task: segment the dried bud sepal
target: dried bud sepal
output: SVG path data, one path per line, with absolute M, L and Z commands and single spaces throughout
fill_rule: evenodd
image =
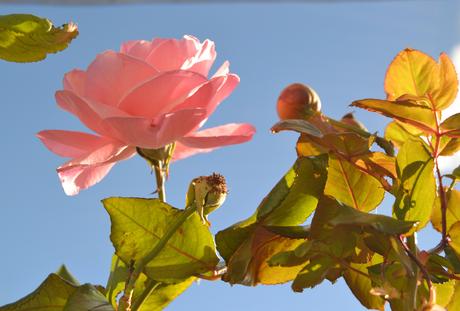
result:
M 228 193 L 225 178 L 221 174 L 214 173 L 209 176 L 201 176 L 192 180 L 188 189 L 186 201 L 187 207 L 191 206 L 191 204 L 195 204 L 199 215 L 203 223 L 204 224 L 211 225 L 207 219 L 207 215 L 221 206 L 224 202 Z

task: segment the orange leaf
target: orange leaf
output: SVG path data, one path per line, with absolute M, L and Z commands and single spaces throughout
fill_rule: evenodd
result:
M 433 109 L 438 110 L 444 109 L 451 105 L 456 96 L 458 87 L 457 77 L 454 66 L 448 56 L 444 53 L 440 54 L 439 64 L 430 56 L 420 51 L 411 49 L 405 49 L 397 55 L 388 68 L 385 79 L 385 89 L 388 100 L 395 100 L 400 97 L 407 94 L 420 97 L 425 96 L 429 98 Z
M 362 99 L 364 100 L 353 101 L 352 105 L 360 108 L 379 113 L 385 116 L 390 117 L 407 124 L 412 125 L 428 133 L 436 133 L 436 116 L 431 109 L 413 100 L 390 101 L 375 99 Z
M 449 57 L 445 53 L 441 53 L 439 60 L 440 64 L 439 72 L 440 76 L 440 83 L 438 88 L 434 91 L 432 96 L 436 106 L 437 110 L 442 110 L 450 106 L 456 98 L 458 90 L 458 82 L 456 70 L 454 65 Z

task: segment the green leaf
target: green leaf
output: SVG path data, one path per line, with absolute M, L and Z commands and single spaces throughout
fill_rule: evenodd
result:
M 436 184 L 434 176 L 434 161 L 421 140 L 408 140 L 399 151 L 397 158 L 397 170 L 400 181 L 399 186 L 395 192 L 396 200 L 393 206 L 393 214 L 399 219 L 409 221 L 418 221 L 417 230 L 419 230 L 425 226 L 430 219 L 433 208 L 436 198 Z
M 298 157 L 316 156 L 327 153 L 328 152 L 327 148 L 324 147 L 315 141 L 314 141 L 310 138 L 312 137 L 305 134 L 301 134 L 296 144 L 296 149 Z
M 446 246 L 444 250 L 446 258 L 446 259 L 451 267 L 448 267 L 456 274 L 460 274 L 460 261 L 459 257 L 457 257 L 453 249 L 448 245 L 449 246 Z
M 329 223 L 334 226 L 358 226 L 362 228 L 362 230 L 367 230 L 376 231 L 388 235 L 399 235 L 407 233 L 413 228 L 415 224 L 414 222 L 398 220 L 388 216 L 361 212 L 347 206 L 341 206 L 338 210 L 338 212 L 335 217 L 330 220 Z
M 194 276 L 174 284 L 158 283 L 151 294 L 146 299 L 139 310 L 150 311 L 158 311 L 163 309 L 190 286 L 191 286 L 196 279 Z M 120 294 L 124 289 L 125 282 L 128 278 L 129 272 L 128 268 L 115 254 L 112 259 L 111 271 L 107 286 L 106 295 L 107 299 L 109 299 L 114 307 L 116 307 L 117 303 L 116 299 L 118 294 Z M 142 273 L 139 277 L 135 285 L 132 301 L 136 302 L 138 298 L 145 289 L 146 288 L 146 284 L 149 280 L 146 275 Z
M 272 232 L 281 236 L 296 239 L 307 239 L 310 235 L 310 227 L 308 226 L 264 226 L 264 228 L 271 232 Z
M 436 292 L 436 304 L 445 307 L 448 305 L 454 295 L 456 281 L 454 280 L 450 280 L 447 282 L 445 282 L 441 284 L 433 284 L 435 288 Z M 451 310 L 455 310 L 453 309 L 448 309 Z
M 281 252 L 276 254 L 268 260 L 268 264 L 273 267 L 275 266 L 288 267 L 293 267 L 301 265 L 306 263 L 309 259 L 312 252 L 311 251 L 315 244 L 311 241 L 305 241 L 297 246 L 294 250 Z
M 95 287 L 90 284 L 84 284 L 77 289 L 70 297 L 63 311 L 83 311 L 81 310 L 90 311 L 113 311 L 115 310 L 111 305 L 106 299 L 103 294 L 98 291 Z
M 452 225 L 449 231 L 450 241 L 449 240 L 449 245 L 456 255 L 459 260 L 460 260 L 460 222 L 457 222 L 453 225 Z
M 352 132 L 346 132 L 342 133 L 325 134 L 322 140 L 323 145 L 328 147 L 330 151 L 343 155 L 352 157 L 369 153 L 369 149 L 375 140 L 375 136 L 364 137 L 356 133 Z
M 61 265 L 57 271 L 55 273 L 63 279 L 74 285 L 79 286 L 80 286 L 80 284 L 76 278 L 72 275 L 65 265 Z
M 24 311 L 35 310 L 58 311 L 63 311 L 69 297 L 76 291 L 77 287 L 61 278 L 57 274 L 51 273 L 45 280 L 35 291 L 21 299 L 13 303 L 0 307 L 0 311 Z
M 452 175 L 456 177 L 456 179 L 460 179 L 460 165 L 454 169 L 452 173 Z
M 317 258 L 312 258 L 308 264 L 303 268 L 293 281 L 292 286 L 293 291 L 298 292 L 302 292 L 306 288 L 312 288 L 321 283 L 327 276 L 330 271 L 338 267 L 338 265 L 335 260 L 328 256 L 318 256 Z
M 446 232 L 449 232 L 450 229 L 455 223 L 460 222 L 460 208 L 459 210 L 460 202 L 460 191 L 453 189 L 446 193 L 447 204 L 446 217 Z M 431 217 L 431 221 L 434 227 L 438 232 L 442 232 L 442 216 L 440 204 L 438 202 L 433 209 Z
M 440 144 L 439 148 L 441 157 L 442 156 L 449 156 L 453 155 L 459 151 L 460 151 L 460 138 L 453 138 L 446 136 L 441 136 Z
M 122 198 L 109 198 L 102 201 L 112 220 L 111 239 L 117 254 L 125 263 L 135 262 L 142 259 L 154 248 L 168 228 L 171 222 L 184 212 L 156 199 Z M 216 254 L 213 238 L 208 227 L 202 223 L 197 213 L 193 213 L 173 235 L 166 245 L 154 259 L 147 264 L 144 270 L 147 276 L 157 281 L 169 283 L 174 283 L 194 275 L 214 271 L 219 260 Z
M 117 303 L 116 299 L 118 294 L 124 290 L 125 283 L 128 278 L 129 274 L 128 268 L 118 256 L 114 254 L 112 258 L 110 273 L 107 283 L 106 288 L 106 298 L 109 300 L 113 307 L 117 307 Z
M 350 268 L 344 272 L 344 278 L 348 286 L 352 292 L 362 305 L 368 309 L 380 310 L 384 310 L 385 301 L 382 297 L 371 294 L 371 291 L 373 287 L 370 277 L 366 276 L 368 272 L 367 268 L 371 265 L 378 264 L 378 256 L 374 255 L 369 263 L 361 264 L 354 263 L 350 263 Z
M 280 267 L 270 267 L 267 262 L 274 254 L 295 249 L 305 238 L 289 237 L 295 233 L 285 234 L 293 228 L 282 229 L 281 227 L 290 227 L 302 224 L 316 208 L 320 194 L 322 193 L 326 176 L 324 156 L 319 158 L 299 158 L 291 169 L 262 201 L 254 215 L 245 220 L 217 233 L 216 238 L 217 247 L 221 255 L 226 261 L 228 269 L 223 279 L 233 284 L 256 285 L 257 283 L 270 284 L 282 283 L 293 279 L 301 267 L 284 268 Z
M 55 53 L 64 50 L 73 39 L 79 34 L 76 25 L 72 23 L 65 24 L 61 27 L 57 28 L 47 19 L 37 17 L 33 15 L 25 14 L 12 14 L 10 15 L 4 15 L 0 16 L 0 58 L 8 61 L 17 62 L 32 62 L 45 59 L 48 53 Z
M 387 126 L 385 130 L 385 138 L 393 143 L 396 147 L 400 148 L 408 139 L 414 139 L 422 134 L 422 132 L 416 128 L 406 124 L 396 121 L 391 121 Z
M 308 121 L 300 119 L 289 119 L 280 121 L 274 125 L 273 125 L 271 129 L 273 133 L 275 133 L 286 130 L 294 131 L 303 134 L 307 134 L 316 137 L 320 138 L 323 136 L 320 130 Z
M 319 157 L 317 158 L 299 158 L 294 165 L 294 168 L 289 171 L 278 183 L 272 191 L 263 199 L 256 212 L 258 222 L 266 226 L 289 226 L 298 225 L 302 223 L 309 217 L 316 207 L 320 194 L 323 190 L 326 177 L 325 166 L 325 157 Z
M 167 306 L 188 288 L 192 285 L 197 278 L 191 277 L 187 279 L 176 284 L 165 284 L 163 283 L 156 287 L 152 293 L 144 302 L 139 310 L 142 311 L 158 311 L 162 310 Z M 136 301 L 138 295 L 138 291 L 135 291 L 133 300 Z
M 460 113 L 458 113 L 451 116 L 444 121 L 442 122 L 440 126 L 443 132 L 443 135 L 446 135 L 451 137 L 455 137 L 459 138 L 460 136 Z
M 329 164 L 328 175 L 324 193 L 336 199 L 345 204 L 353 207 L 358 210 L 365 211 L 369 211 L 375 209 L 383 199 L 384 195 L 384 190 L 379 181 L 372 176 L 365 173 L 347 161 L 332 155 L 329 158 Z
M 447 310 L 460 310 L 460 282 L 457 281 L 455 284 L 454 288 L 454 292 L 449 303 L 446 305 Z

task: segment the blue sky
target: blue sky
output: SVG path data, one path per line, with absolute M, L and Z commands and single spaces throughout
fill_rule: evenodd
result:
M 460 41 L 459 2 L 453 0 L 437 1 L 403 1 L 368 3 L 324 4 L 228 4 L 96 6 L 82 7 L 23 6 L 2 5 L 1 14 L 26 12 L 48 17 L 57 25 L 70 20 L 79 24 L 80 35 L 66 51 L 49 57 L 46 61 L 30 64 L 0 63 L 0 82 L 2 113 L 0 128 L 3 138 L 0 156 L 0 168 L 3 178 L 0 185 L 1 204 L 0 231 L 1 250 L 0 263 L 0 305 L 16 300 L 36 288 L 48 274 L 64 262 L 81 282 L 105 284 L 113 251 L 109 238 L 109 219 L 100 203 L 101 199 L 111 196 L 148 196 L 154 186 L 154 179 L 142 159 L 136 158 L 118 164 L 102 182 L 74 197 L 65 196 L 54 170 L 65 160 L 50 153 L 35 137 L 35 133 L 43 129 L 86 130 L 74 117 L 57 108 L 53 93 L 60 88 L 64 73 L 74 68 L 86 68 L 96 54 L 108 49 L 117 49 L 122 41 L 158 37 L 179 37 L 191 33 L 202 40 L 209 38 L 216 42 L 218 57 L 214 69 L 228 58 L 232 71 L 241 76 L 241 84 L 221 106 L 207 123 L 208 127 L 231 122 L 251 122 L 259 131 L 251 142 L 183 160 L 173 165 L 168 183 L 168 199 L 173 205 L 182 206 L 189 181 L 196 176 L 219 172 L 226 176 L 231 191 L 226 204 L 211 216 L 212 230 L 216 232 L 250 215 L 262 199 L 295 160 L 295 135 L 289 133 L 271 134 L 269 129 L 277 120 L 275 105 L 280 89 L 292 82 L 303 82 L 315 87 L 322 100 L 324 113 L 337 118 L 350 111 L 351 100 L 369 97 L 383 98 L 383 80 L 386 68 L 394 56 L 405 47 L 417 48 L 436 57 L 442 51 L 451 52 Z M 219 282 L 203 282 L 194 285 L 170 306 L 170 310 L 277 310 L 284 308 L 362 310 L 342 281 L 333 286 L 325 283 L 300 295 L 292 292 L 288 286 L 246 288 Z M 372 131 L 382 131 L 388 119 L 358 110 L 355 115 Z M 436 242 L 428 235 L 428 247 Z

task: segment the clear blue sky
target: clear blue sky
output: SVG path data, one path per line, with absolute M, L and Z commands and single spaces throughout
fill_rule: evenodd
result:
M 332 4 L 148 5 L 74 7 L 28 6 L 2 5 L 0 14 L 25 12 L 48 17 L 58 24 L 71 20 L 79 25 L 80 35 L 66 51 L 49 57 L 46 61 L 32 64 L 17 64 L 0 61 L 1 121 L 2 144 L 0 155 L 1 187 L 0 250 L 0 305 L 16 300 L 36 288 L 48 274 L 64 262 L 81 282 L 105 284 L 113 251 L 109 238 L 109 219 L 99 201 L 108 196 L 148 196 L 154 186 L 154 179 L 143 160 L 136 158 L 118 164 L 102 182 L 74 197 L 67 197 L 61 188 L 54 169 L 65 160 L 51 153 L 34 137 L 35 133 L 43 129 L 86 130 L 73 116 L 57 108 L 53 93 L 60 88 L 64 73 L 76 67 L 85 68 L 100 51 L 118 48 L 121 42 L 132 39 L 149 39 L 153 37 L 180 37 L 184 34 L 193 34 L 202 40 L 209 38 L 216 42 L 218 57 L 215 68 L 227 59 L 231 62 L 231 70 L 241 76 L 241 84 L 207 123 L 209 127 L 230 122 L 251 122 L 259 130 L 252 142 L 183 160 L 172 166 L 168 189 L 168 198 L 173 205 L 182 206 L 188 183 L 194 177 L 217 171 L 226 176 L 231 191 L 226 204 L 211 216 L 212 230 L 216 232 L 250 215 L 265 195 L 294 161 L 296 135 L 287 133 L 273 135 L 268 130 L 277 120 L 275 104 L 279 91 L 288 83 L 299 81 L 312 85 L 322 97 L 324 113 L 337 118 L 349 111 L 348 105 L 352 100 L 368 97 L 383 97 L 383 79 L 387 65 L 400 49 L 407 47 L 420 49 L 436 57 L 442 51 L 450 51 L 460 40 L 459 2 L 451 0 Z M 300 294 L 291 293 L 289 285 L 273 287 L 261 286 L 253 288 L 204 281 L 194 285 L 170 306 L 170 310 L 278 310 L 282 309 L 325 310 L 362 310 L 342 281 L 333 286 L 327 283 Z M 372 131 L 382 131 L 387 119 L 357 110 L 356 115 Z

